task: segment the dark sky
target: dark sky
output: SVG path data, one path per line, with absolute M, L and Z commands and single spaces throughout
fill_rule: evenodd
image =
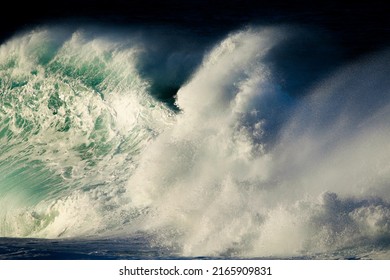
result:
M 390 26 L 389 5 L 382 1 L 357 1 L 353 4 L 337 1 L 290 1 L 270 0 L 266 1 L 242 0 L 203 0 L 193 1 L 167 0 L 163 1 L 151 0 L 111 0 L 107 1 L 79 0 L 68 0 L 60 1 L 46 0 L 26 1 L 26 3 L 11 0 L 6 8 L 2 8 L 0 39 L 3 42 L 18 31 L 28 29 L 40 24 L 72 21 L 74 23 L 96 22 L 123 25 L 140 24 L 169 24 L 192 29 L 199 33 L 210 34 L 221 32 L 252 23 L 295 23 L 322 28 L 333 33 L 342 46 L 349 50 L 350 55 L 354 56 L 389 46 L 390 38 Z

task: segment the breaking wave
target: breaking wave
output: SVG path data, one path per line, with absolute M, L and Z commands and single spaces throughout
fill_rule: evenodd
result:
M 288 85 L 304 78 L 293 74 L 295 70 L 290 64 L 289 75 L 282 75 L 277 65 L 278 56 L 295 38 L 288 27 L 252 27 L 230 34 L 212 47 L 179 43 L 172 51 L 164 38 L 152 40 L 139 31 L 128 34 L 126 38 L 82 30 L 75 32 L 52 28 L 43 28 L 14 38 L 0 47 L 0 235 L 10 237 L 38 237 L 45 238 L 103 236 L 129 236 L 142 231 L 153 236 L 150 242 L 176 249 L 182 256 L 221 255 L 252 257 L 307 255 L 351 248 L 358 250 L 387 250 L 390 238 L 390 68 L 388 64 L 390 53 L 386 51 L 344 66 L 328 75 L 298 88 Z M 168 90 L 176 104 L 171 104 L 162 97 Z M 289 60 L 287 50 L 282 59 Z

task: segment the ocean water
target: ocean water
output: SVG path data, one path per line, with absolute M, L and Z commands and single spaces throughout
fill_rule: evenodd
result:
M 337 49 L 315 32 L 292 26 L 257 26 L 253 25 L 229 32 L 220 37 L 202 41 L 188 32 L 135 28 L 127 31 L 93 28 L 40 27 L 11 38 L 0 46 L 0 259 L 170 259 L 185 258 L 377 259 L 390 257 L 390 68 L 390 50 L 383 50 L 346 63 L 339 59 Z

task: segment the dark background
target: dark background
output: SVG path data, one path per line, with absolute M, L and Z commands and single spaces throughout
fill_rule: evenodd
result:
M 168 0 L 163 1 L 151 0 L 113 0 L 105 1 L 81 0 L 51 1 L 47 0 L 27 1 L 12 1 L 2 4 L 0 38 L 2 43 L 18 31 L 30 29 L 38 25 L 53 22 L 72 22 L 76 24 L 81 24 L 95 22 L 123 25 L 139 23 L 144 24 L 166 24 L 189 28 L 202 35 L 216 34 L 251 23 L 265 23 L 269 24 L 280 23 L 295 23 L 317 27 L 333 33 L 339 44 L 349 51 L 347 55 L 352 58 L 371 51 L 384 48 L 389 45 L 390 34 L 389 5 L 382 1 L 356 1 L 352 4 L 339 1 L 289 1 L 271 0 L 267 1 L 239 0 L 190 1 Z

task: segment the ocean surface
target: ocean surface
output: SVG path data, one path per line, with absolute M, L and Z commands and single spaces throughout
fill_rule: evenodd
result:
M 390 259 L 390 50 L 385 48 L 348 60 L 343 59 L 343 51 L 324 30 L 293 25 L 273 25 L 251 24 L 213 36 L 200 35 L 190 30 L 171 26 L 135 26 L 123 29 L 89 25 L 78 27 L 51 24 L 19 33 L 0 45 L 0 259 L 247 259 Z

